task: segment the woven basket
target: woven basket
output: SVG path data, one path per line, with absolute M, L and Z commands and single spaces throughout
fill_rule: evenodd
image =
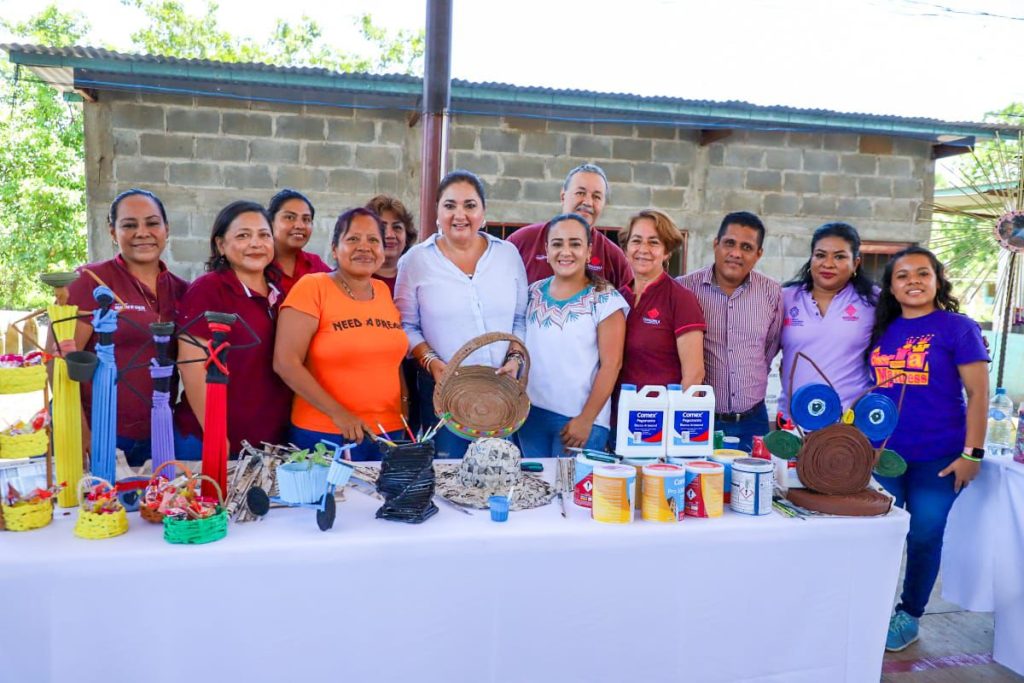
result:
M 82 509 L 76 522 L 74 530 L 75 535 L 81 538 L 91 540 L 101 540 L 115 537 L 126 533 L 128 529 L 128 522 L 127 513 L 122 505 L 116 512 L 104 514 L 90 512 Z M 114 491 L 113 486 L 104 479 L 90 475 L 85 475 L 78 484 L 78 498 L 85 503 L 85 488 L 91 482 L 96 481 Z
M 524 366 L 521 375 L 524 379 L 528 376 L 530 361 L 522 341 L 510 334 L 495 332 L 482 335 L 469 341 L 454 354 L 434 389 L 433 402 L 435 412 L 438 416 L 451 415 L 445 427 L 469 440 L 484 437 L 505 437 L 517 431 L 522 425 L 530 411 L 530 402 L 523 382 L 506 375 L 495 375 L 495 368 L 487 366 L 461 366 L 462 362 L 475 351 L 490 344 L 502 341 L 519 343 L 524 349 Z
M 44 428 L 32 433 L 17 435 L 0 434 L 0 457 L 5 459 L 22 458 L 46 454 L 48 443 L 48 433 Z
M 24 367 L 10 368 L 0 368 L 0 394 L 13 394 L 26 393 L 43 390 L 46 380 L 46 369 L 43 364 Z
M 53 498 L 48 498 L 29 503 L 22 503 L 14 506 L 2 505 L 3 517 L 7 531 L 27 531 L 44 527 L 49 524 L 52 519 L 53 507 Z
M 147 492 L 151 487 L 158 485 L 158 477 L 163 469 L 170 465 L 180 469 L 186 476 L 191 484 L 193 480 L 193 473 L 182 461 L 172 460 L 164 463 L 154 471 L 146 488 Z M 158 524 L 163 522 L 164 514 L 158 511 L 157 507 L 152 507 L 143 502 L 139 506 L 140 517 L 148 522 Z M 173 474 L 172 477 L 166 478 L 169 481 L 174 479 Z M 194 491 L 194 482 L 192 485 Z
M 174 544 L 202 544 L 216 541 L 225 537 L 227 533 L 227 513 L 223 503 L 223 493 L 216 481 L 205 475 L 200 474 L 191 478 L 188 484 L 193 488 L 199 480 L 206 480 L 212 482 L 217 490 L 219 503 L 217 512 L 210 517 L 198 519 L 175 520 L 167 517 L 163 518 L 164 532 L 164 539 L 168 542 Z

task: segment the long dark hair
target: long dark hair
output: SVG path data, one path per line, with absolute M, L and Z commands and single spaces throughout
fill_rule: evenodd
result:
M 214 220 L 211 230 L 210 245 L 210 256 L 205 265 L 206 271 L 211 272 L 229 267 L 229 263 L 226 257 L 220 254 L 217 243 L 218 238 L 223 238 L 231 224 L 238 216 L 248 213 L 259 213 L 266 221 L 268 226 L 272 226 L 272 221 L 268 213 L 261 204 L 253 201 L 239 200 L 230 203 L 219 212 Z M 267 267 L 268 271 L 273 272 L 273 262 Z
M 583 227 L 585 234 L 585 238 L 588 246 L 592 246 L 593 243 L 592 228 L 584 217 L 575 213 L 564 213 L 555 216 L 545 224 L 543 230 L 545 249 L 547 244 L 550 229 L 555 225 L 562 222 L 574 221 L 578 223 Z M 607 280 L 591 271 L 588 264 L 584 264 L 584 273 L 586 278 L 593 287 L 598 291 L 604 291 L 611 285 Z
M 922 255 L 928 258 L 935 273 L 937 285 L 935 303 L 937 309 L 959 314 L 960 302 L 952 293 L 952 283 L 945 277 L 943 265 L 931 250 L 918 246 L 910 246 L 894 254 L 886 265 L 882 276 L 881 291 L 875 313 L 875 321 L 870 348 L 873 348 L 882 334 L 892 322 L 902 315 L 902 307 L 891 291 L 892 278 L 895 265 L 901 258 L 911 255 Z
M 315 218 L 315 209 L 311 201 L 302 193 L 289 187 L 281 190 L 272 197 L 267 207 L 267 211 L 271 219 L 271 225 L 273 225 L 273 220 L 281 209 L 284 203 L 293 199 L 297 199 L 302 201 L 307 204 L 312 218 Z
M 466 183 L 471 185 L 477 193 L 483 208 L 486 209 L 486 200 L 484 187 L 480 178 L 472 172 L 464 169 L 456 169 L 448 173 L 440 180 L 436 196 L 435 202 L 439 202 L 444 192 L 449 186 L 459 183 Z
M 860 249 L 861 245 L 861 240 L 857 231 L 853 226 L 843 222 L 831 222 L 818 227 L 813 234 L 811 242 L 811 250 L 812 254 L 792 279 L 785 282 L 783 286 L 801 285 L 808 292 L 813 291 L 813 279 L 811 273 L 811 264 L 815 247 L 820 240 L 827 237 L 838 237 L 848 244 L 855 261 L 861 257 Z M 865 275 L 862 268 L 858 266 L 850 280 L 860 298 L 869 305 L 874 306 L 878 304 L 879 297 L 875 285 L 869 277 Z

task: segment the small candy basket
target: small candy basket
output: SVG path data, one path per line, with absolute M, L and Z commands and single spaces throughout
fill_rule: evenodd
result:
M 46 383 L 46 370 L 42 362 L 42 354 L 35 353 L 25 357 L 10 355 L 0 356 L 0 394 L 15 394 L 41 391 Z
M 172 506 L 166 506 L 163 510 L 164 539 L 171 544 L 202 544 L 216 541 L 226 537 L 228 517 L 221 488 L 217 482 L 208 476 L 200 474 L 192 477 L 182 486 L 177 489 L 177 493 Z M 204 498 L 196 493 L 196 484 L 202 480 L 212 482 L 219 496 L 216 501 Z
M 23 502 L 10 506 L 2 505 L 4 523 L 7 531 L 28 531 L 44 527 L 51 522 L 53 513 L 53 500 L 49 499 L 39 499 L 33 502 Z
M 75 535 L 81 538 L 91 540 L 101 540 L 115 537 L 127 532 L 128 528 L 127 512 L 119 500 L 116 489 L 106 480 L 88 474 L 79 481 L 78 490 L 81 508 L 74 530 Z
M 191 471 L 183 462 L 172 460 L 164 463 L 155 470 L 143 493 L 142 500 L 139 505 L 140 517 L 148 522 L 158 524 L 162 523 L 165 516 L 161 509 L 166 506 L 177 493 L 177 489 L 172 482 L 175 480 L 173 467 L 179 469 L 183 472 L 187 479 L 191 481 L 194 477 Z M 162 471 L 170 465 L 172 468 L 170 475 L 161 475 Z

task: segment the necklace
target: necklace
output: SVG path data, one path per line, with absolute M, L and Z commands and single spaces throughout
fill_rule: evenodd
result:
M 348 296 L 354 300 L 359 300 L 343 276 L 342 277 L 339 272 L 337 279 L 341 284 Z M 372 283 L 370 283 L 370 287 L 369 300 L 373 300 L 375 296 L 375 292 Z

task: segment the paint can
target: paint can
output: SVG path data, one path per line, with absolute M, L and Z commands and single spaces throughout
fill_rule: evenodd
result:
M 602 464 L 594 468 L 593 480 L 592 518 L 597 521 L 607 523 L 630 523 L 633 519 L 636 482 L 636 469 L 628 465 L 612 465 Z
M 773 481 L 773 472 L 774 468 L 771 462 L 760 458 L 744 458 L 735 460 L 732 464 L 732 493 L 730 506 L 733 511 L 750 515 L 768 515 L 772 509 Z
M 643 469 L 642 493 L 637 496 L 642 498 L 642 518 L 647 521 L 668 522 L 681 521 L 684 515 L 685 487 L 685 469 L 680 465 L 657 463 L 646 465 Z
M 658 458 L 630 458 L 622 460 L 622 464 L 634 467 L 636 472 L 636 482 L 635 509 L 640 510 L 641 508 L 643 480 L 643 468 L 658 462 Z
M 726 449 L 717 449 L 711 457 L 711 461 L 722 464 L 724 468 L 723 493 L 723 500 L 724 504 L 729 504 L 731 492 L 731 465 L 735 460 L 743 458 L 749 458 L 750 454 L 742 450 Z
M 699 517 L 720 517 L 723 513 L 723 491 L 724 469 L 723 464 L 703 460 L 699 460 L 687 464 L 685 468 L 685 515 Z
M 573 503 L 581 507 L 590 508 L 592 504 L 593 479 L 592 475 L 594 467 L 606 463 L 596 460 L 592 460 L 582 453 L 576 456 L 573 469 L 574 469 Z

